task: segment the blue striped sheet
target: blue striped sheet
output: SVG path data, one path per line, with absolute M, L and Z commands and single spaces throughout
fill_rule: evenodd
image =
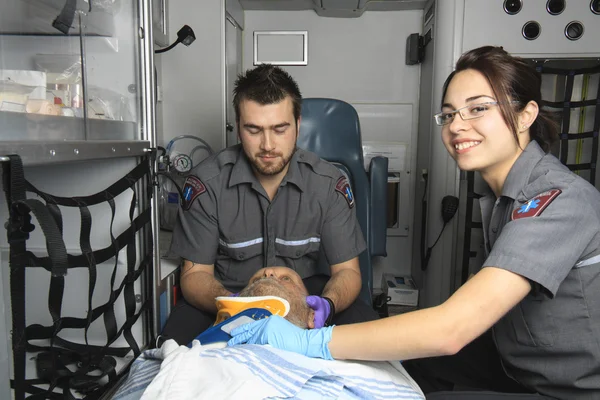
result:
M 120 386 L 117 392 L 112 399 L 115 400 L 137 400 L 142 396 L 143 392 L 159 372 L 162 360 L 160 357 L 160 349 L 154 349 L 145 351 L 132 363 L 127 380 Z
M 255 376 L 276 390 L 278 394 L 273 398 L 288 398 L 302 400 L 334 399 L 393 399 L 420 400 L 425 398 L 413 389 L 400 372 L 391 367 L 386 363 L 358 363 L 312 359 L 296 354 L 275 349 L 268 346 L 243 345 L 218 349 L 213 348 L 200 352 L 199 357 L 225 360 L 244 366 Z M 132 365 L 129 378 L 119 389 L 113 400 L 138 400 L 144 391 L 160 370 L 162 354 L 159 349 L 144 351 Z
M 383 379 L 367 378 L 357 375 L 340 375 L 340 371 L 336 371 L 334 364 L 340 361 L 330 362 L 319 360 L 311 359 L 292 353 L 280 351 L 267 346 L 245 345 L 208 350 L 200 354 L 201 357 L 209 357 L 229 360 L 246 366 L 256 376 L 279 391 L 282 397 L 298 399 L 329 399 L 333 398 L 372 399 L 423 399 L 423 396 L 409 385 L 392 381 L 389 372 L 385 371 L 383 375 L 391 379 Z M 322 367 L 328 363 L 333 369 Z M 370 367 L 378 364 L 369 362 Z

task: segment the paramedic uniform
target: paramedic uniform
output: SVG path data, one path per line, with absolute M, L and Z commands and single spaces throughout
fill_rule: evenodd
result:
M 480 199 L 486 249 L 490 251 L 484 265 L 498 267 L 518 274 L 530 280 L 532 285 L 531 293 L 494 326 L 493 331 L 495 341 L 507 374 L 523 385 L 543 394 L 555 397 L 569 399 L 600 397 L 600 194 L 596 188 L 570 171 L 553 156 L 545 154 L 536 142 L 532 141 L 513 166 L 504 185 L 502 195 L 495 203 L 493 195 Z
M 553 156 L 545 153 L 536 142 L 532 140 L 514 164 L 504 184 L 502 195 L 497 200 L 491 191 L 480 200 L 486 257 L 483 267 L 495 267 L 505 269 L 527 278 L 532 284 L 531 292 L 487 332 L 453 356 L 407 361 L 405 367 L 426 393 L 441 390 L 450 390 L 457 385 L 479 390 L 516 393 L 523 393 L 519 398 L 595 399 L 600 398 L 600 194 L 596 188 L 570 171 Z M 446 394 L 436 393 L 436 399 L 453 399 L 458 392 Z M 505 395 L 487 393 L 485 399 L 503 399 Z
M 322 256 L 328 265 L 344 262 L 357 256 L 367 248 L 355 214 L 353 198 L 345 177 L 336 167 L 322 160 L 313 153 L 298 149 L 290 160 L 289 168 L 272 202 L 255 176 L 240 144 L 226 149 L 208 159 L 194 169 L 184 188 L 184 200 L 173 235 L 171 251 L 185 259 L 202 264 L 214 265 L 215 277 L 229 290 L 237 292 L 247 285 L 250 277 L 261 268 L 271 266 L 286 266 L 293 269 L 304 279 L 319 274 L 318 261 Z M 364 313 L 350 322 L 357 322 L 376 318 L 375 310 L 366 310 L 371 317 L 365 317 Z M 304 281 L 310 293 L 319 295 L 326 281 L 321 284 L 319 290 L 312 290 L 310 282 Z M 209 317 L 214 323 L 214 314 Z

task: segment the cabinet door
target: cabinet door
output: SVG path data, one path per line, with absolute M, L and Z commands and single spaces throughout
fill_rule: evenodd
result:
M 111 1 L 90 1 L 76 0 L 76 8 L 68 8 L 66 0 L 3 0 L 0 5 L 0 141 L 100 140 L 140 140 L 141 88 L 138 4 L 137 0 Z

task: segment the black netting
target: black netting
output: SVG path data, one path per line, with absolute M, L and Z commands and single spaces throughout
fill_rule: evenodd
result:
M 152 255 L 151 211 L 150 204 L 151 190 L 139 190 L 139 187 L 151 188 L 151 159 L 147 157 L 124 177 L 106 189 L 91 196 L 69 198 L 50 195 L 37 189 L 25 179 L 22 163 L 18 156 L 9 156 L 10 161 L 3 169 L 3 183 L 9 209 L 9 221 L 6 226 L 10 252 L 10 290 L 12 309 L 12 343 L 14 370 L 11 385 L 15 399 L 97 399 L 120 377 L 116 359 L 128 356 L 129 361 L 140 354 L 140 346 L 131 330 L 141 316 L 149 317 L 152 301 L 151 297 L 136 295 L 134 287 L 141 285 L 142 291 L 150 294 Z M 49 282 L 47 308 L 51 318 L 51 324 L 35 323 L 26 325 L 27 272 L 33 269 L 47 271 Z M 65 278 L 68 272 L 82 269 L 87 272 L 87 286 L 83 298 L 67 299 L 87 305 L 85 316 L 65 315 Z M 91 246 L 92 226 L 91 207 L 105 202 L 111 209 L 110 232 L 110 245 L 105 248 L 95 249 Z M 67 252 L 63 234 L 63 215 L 61 208 L 77 208 L 80 216 L 80 230 L 79 234 L 80 254 L 72 255 Z M 128 215 L 128 227 L 115 238 L 112 231 L 116 213 L 115 198 L 126 191 L 132 192 Z M 104 268 L 109 260 L 112 267 L 108 292 L 102 295 L 108 300 L 99 305 L 93 303 L 100 268 Z M 45 236 L 47 256 L 34 255 L 26 246 L 35 222 Z M 106 340 L 102 343 L 90 343 L 87 332 L 95 320 L 104 323 Z M 145 208 L 138 210 L 138 191 L 146 195 Z M 35 359 L 35 374 L 26 373 L 27 360 Z M 125 316 L 116 317 L 115 307 L 125 308 Z M 26 192 L 34 193 L 39 198 L 27 198 Z M 65 338 L 74 336 L 73 331 L 79 332 L 76 340 Z M 118 340 L 128 345 L 115 345 Z

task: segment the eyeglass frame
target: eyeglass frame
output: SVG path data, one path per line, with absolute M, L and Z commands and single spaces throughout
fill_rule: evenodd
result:
M 442 112 L 434 114 L 433 117 L 435 121 L 437 126 L 445 126 L 450 124 L 454 119 L 457 113 L 458 113 L 463 120 L 464 121 L 476 119 L 483 117 L 486 114 L 484 113 L 478 116 L 465 118 L 461 111 L 465 109 L 470 107 L 474 107 L 482 105 L 492 105 L 496 106 L 501 104 L 504 102 L 496 101 L 488 101 L 490 102 L 485 102 L 467 105 L 449 112 Z M 438 119 L 444 114 L 453 114 L 453 118 L 448 122 L 444 124 L 439 124 Z M 509 104 L 519 103 L 519 101 L 510 101 Z

